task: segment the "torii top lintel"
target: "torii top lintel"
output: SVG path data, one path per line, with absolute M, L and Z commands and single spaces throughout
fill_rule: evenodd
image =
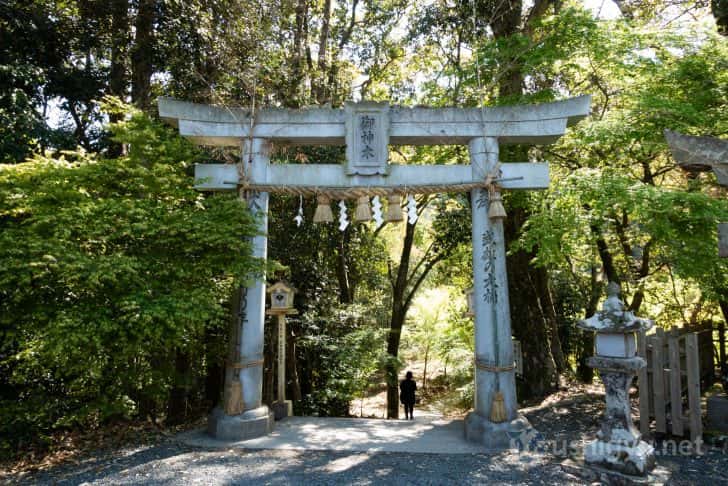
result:
M 395 192 L 403 193 L 466 190 L 490 184 L 486 176 L 494 167 L 476 169 L 474 165 L 414 166 L 389 164 L 388 145 L 472 144 L 476 140 L 492 139 L 495 143 L 494 150 L 502 143 L 544 144 L 553 142 L 563 135 L 566 127 L 589 115 L 590 96 L 582 96 L 552 103 L 484 108 L 403 108 L 375 102 L 347 103 L 343 109 L 311 108 L 298 110 L 264 109 L 257 111 L 253 121 L 248 110 L 198 104 L 163 98 L 158 101 L 160 117 L 179 129 L 180 134 L 202 145 L 233 146 L 257 153 L 258 163 L 242 165 L 245 177 L 241 179 L 239 167 L 228 164 L 199 164 L 195 168 L 196 188 L 204 191 L 233 190 L 241 185 L 264 192 L 291 192 L 295 194 L 317 194 L 322 191 L 345 197 L 356 191 L 372 194 Z M 256 146 L 265 142 L 318 145 L 327 144 L 347 145 L 347 165 L 317 164 L 270 164 Z M 544 189 L 549 185 L 548 163 L 512 163 L 499 165 L 497 184 L 505 189 Z
M 586 95 L 550 103 L 480 108 L 440 108 L 388 106 L 388 143 L 394 145 L 437 145 L 466 144 L 474 137 L 497 137 L 500 144 L 546 144 L 555 142 L 563 134 L 566 128 L 588 115 L 590 108 L 590 95 Z M 321 108 L 287 109 L 264 108 L 255 113 L 255 121 L 251 123 L 249 109 L 197 104 L 168 98 L 159 98 L 158 105 L 160 117 L 179 129 L 180 134 L 202 145 L 225 146 L 240 146 L 242 140 L 251 136 L 279 143 L 322 145 L 344 145 L 346 141 L 348 109 L 373 105 L 386 106 L 382 103 L 350 103 L 343 109 Z

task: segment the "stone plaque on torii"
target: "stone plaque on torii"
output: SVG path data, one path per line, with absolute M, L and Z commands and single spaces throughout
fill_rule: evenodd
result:
M 500 190 L 546 189 L 549 184 L 548 163 L 499 163 L 500 144 L 548 144 L 556 141 L 568 126 L 589 115 L 590 96 L 583 96 L 552 103 L 484 108 L 402 108 L 374 102 L 348 103 L 344 109 L 314 108 L 297 110 L 264 108 L 253 115 L 245 109 L 196 104 L 170 99 L 159 99 L 159 116 L 179 129 L 180 134 L 202 145 L 241 147 L 241 164 L 206 164 L 195 166 L 196 189 L 207 191 L 237 190 L 247 201 L 252 212 L 260 215 L 260 234 L 253 239 L 254 257 L 267 258 L 267 217 L 269 193 L 312 195 L 324 193 L 340 198 L 354 198 L 362 194 L 376 195 L 471 191 L 474 289 L 476 388 L 474 410 L 466 417 L 466 436 L 492 449 L 509 447 L 511 439 L 529 426 L 527 420 L 518 414 L 502 219 L 488 217 L 488 210 Z M 211 415 L 208 428 L 211 434 L 221 439 L 245 440 L 271 431 L 272 415 L 262 403 L 262 368 L 265 304 L 265 277 L 246 289 L 240 314 L 239 342 L 243 413 L 229 416 L 219 407 Z M 468 145 L 470 163 L 457 165 L 397 165 L 388 163 L 388 145 L 456 145 Z M 269 164 L 270 144 L 313 145 L 347 145 L 347 164 Z M 498 397 L 502 418 L 492 421 L 494 397 Z

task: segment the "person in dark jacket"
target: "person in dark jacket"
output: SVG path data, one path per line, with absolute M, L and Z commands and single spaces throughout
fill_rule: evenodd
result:
M 406 379 L 400 382 L 400 398 L 405 410 L 405 419 L 413 420 L 413 411 L 415 400 L 416 382 L 412 379 L 413 375 L 411 371 L 406 372 Z

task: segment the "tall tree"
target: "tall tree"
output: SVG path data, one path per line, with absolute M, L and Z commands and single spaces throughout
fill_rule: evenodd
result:
M 136 19 L 134 24 L 135 38 L 131 53 L 132 89 L 131 88 L 132 100 L 139 108 L 146 110 L 150 109 L 151 95 L 151 80 L 154 66 L 153 61 L 156 47 L 154 39 L 154 25 L 157 7 L 157 0 L 138 0 Z

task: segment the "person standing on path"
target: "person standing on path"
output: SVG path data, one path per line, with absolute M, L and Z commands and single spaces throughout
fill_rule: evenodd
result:
M 415 400 L 416 382 L 412 379 L 413 375 L 411 371 L 406 372 L 406 378 L 400 382 L 400 399 L 404 406 L 405 412 L 405 419 L 413 420 L 413 411 Z

